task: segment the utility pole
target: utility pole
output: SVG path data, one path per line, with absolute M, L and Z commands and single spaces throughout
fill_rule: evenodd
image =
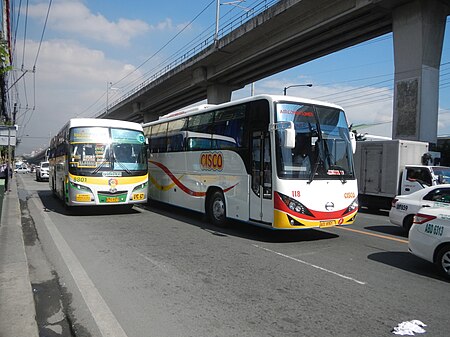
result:
M 16 123 L 17 107 L 17 103 L 14 103 L 13 118 L 13 123 L 11 124 L 15 125 Z
M 7 174 L 9 175 L 11 171 L 9 170 L 13 170 L 11 161 L 12 162 L 11 158 L 12 154 L 11 145 L 11 129 L 12 128 L 8 127 L 8 151 L 7 168 L 8 166 Z M 8 186 L 10 184 L 9 182 Z M 8 187 L 9 189 L 9 186 Z

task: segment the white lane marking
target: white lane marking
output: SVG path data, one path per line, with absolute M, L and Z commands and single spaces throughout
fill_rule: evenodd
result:
M 163 264 L 143 254 L 136 250 L 137 255 L 141 256 L 143 258 L 162 271 L 168 273 L 169 271 L 167 267 Z
M 41 212 L 46 226 L 73 278 L 101 333 L 105 337 L 128 337 L 93 283 L 69 246 L 49 216 L 46 212 Z M 39 198 L 31 198 L 38 210 L 44 208 Z
M 310 263 L 290 256 L 279 252 L 274 251 L 270 249 L 259 246 L 260 245 L 253 244 L 254 248 L 255 247 L 275 254 L 292 260 L 306 265 L 337 276 L 357 283 L 361 285 L 365 285 L 366 283 L 353 278 L 348 276 L 343 275 L 338 273 L 319 266 Z

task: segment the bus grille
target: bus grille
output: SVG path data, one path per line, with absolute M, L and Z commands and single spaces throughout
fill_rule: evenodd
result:
M 119 196 L 123 194 L 127 194 L 129 192 L 125 191 L 118 191 L 114 192 L 106 191 L 98 191 L 98 195 L 111 196 Z

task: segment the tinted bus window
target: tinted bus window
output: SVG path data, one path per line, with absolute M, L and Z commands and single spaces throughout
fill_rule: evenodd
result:
M 187 123 L 187 117 L 179 120 L 175 120 L 168 123 L 167 138 L 167 152 L 175 152 L 182 151 L 184 147 L 184 137 L 181 131 L 186 129 Z
M 214 118 L 214 112 L 210 112 L 206 113 L 189 117 L 188 126 L 188 130 L 203 133 L 211 133 L 211 128 Z
M 167 135 L 167 123 L 163 123 L 158 125 L 154 125 L 152 128 L 152 133 L 151 135 L 152 139 L 150 145 L 150 152 L 154 153 L 165 152 L 167 147 L 166 137 Z
M 246 105 L 241 105 L 234 107 L 217 111 L 216 111 L 213 129 L 212 132 L 215 135 L 220 135 L 229 137 L 234 139 L 234 143 L 226 142 L 228 143 L 222 143 L 222 149 L 229 145 L 232 145 L 232 147 L 241 147 L 243 138 L 245 117 Z

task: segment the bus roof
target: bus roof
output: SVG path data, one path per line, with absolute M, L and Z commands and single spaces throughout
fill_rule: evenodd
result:
M 142 131 L 142 125 L 138 123 L 120 120 L 108 119 L 86 118 L 74 118 L 69 120 L 68 125 L 69 128 L 78 127 L 85 127 L 94 126 L 105 127 L 122 128 L 135 130 Z
M 303 103 L 324 106 L 330 107 L 342 110 L 344 109 L 341 106 L 328 102 L 292 96 L 262 94 L 237 100 L 215 105 L 213 104 L 201 105 L 179 110 L 162 116 L 157 120 L 145 123 L 143 127 L 150 125 L 177 119 L 183 117 L 194 115 L 206 112 L 220 108 L 224 108 L 252 101 L 264 99 L 270 102 L 279 102 L 286 101 L 296 103 Z

